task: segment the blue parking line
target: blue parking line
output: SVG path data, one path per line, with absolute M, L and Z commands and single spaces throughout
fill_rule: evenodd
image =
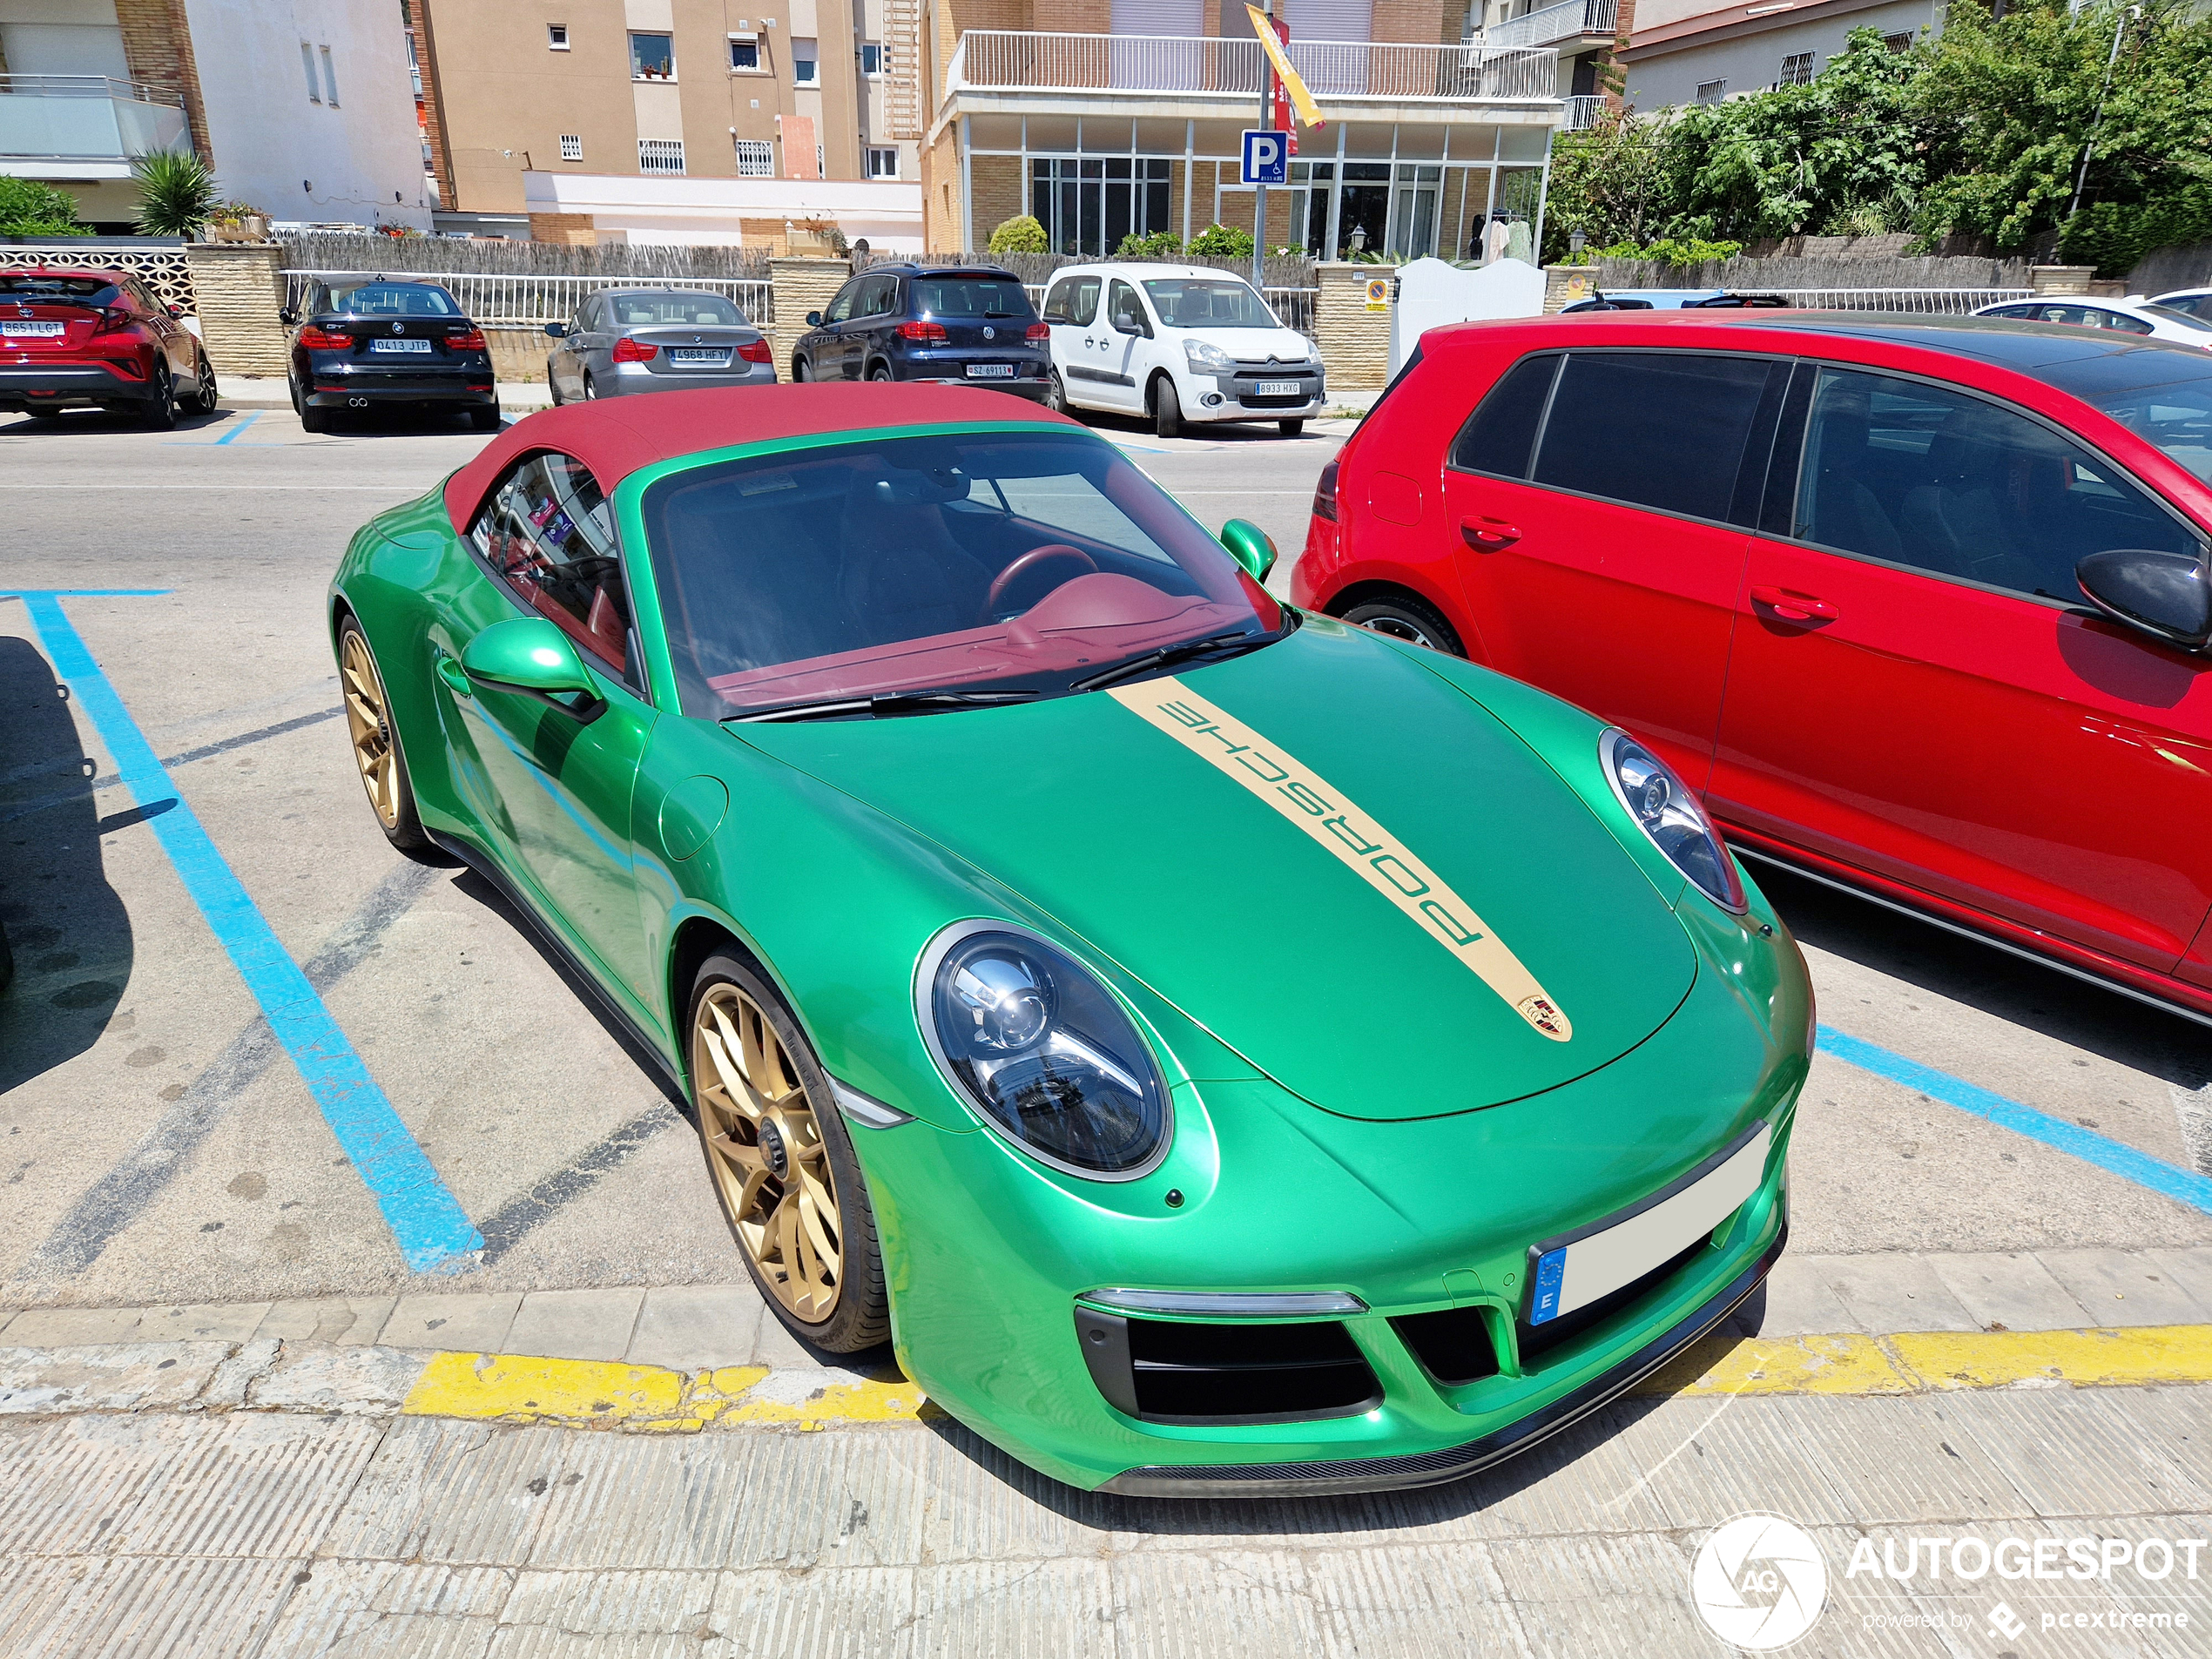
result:
M 243 420 L 235 423 L 221 436 L 212 442 L 218 447 L 233 443 L 260 418 L 260 411 L 255 411 L 246 415 Z
M 336 1022 L 181 796 L 61 606 L 62 597 L 152 596 L 165 590 L 34 590 L 0 595 L 23 599 L 44 651 L 112 757 L 119 780 L 141 808 L 175 803 L 144 821 L 166 853 L 194 901 L 259 1004 L 271 1030 L 305 1082 L 345 1153 L 368 1187 L 410 1270 L 420 1272 L 455 1271 L 474 1265 L 483 1242 Z
M 1824 1025 L 1817 1028 L 1818 1049 L 1848 1063 L 2049 1146 L 2205 1213 L 2212 1214 L 2212 1178 L 2160 1160 L 2125 1144 Z

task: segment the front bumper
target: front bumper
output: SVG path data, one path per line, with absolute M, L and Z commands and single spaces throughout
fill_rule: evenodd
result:
M 26 409 L 151 401 L 154 384 L 146 379 L 124 374 L 105 360 L 38 365 L 0 364 L 0 410 L 18 411 Z
M 1183 418 L 1187 421 L 1263 421 L 1318 417 L 1327 408 L 1325 372 L 1313 369 L 1291 372 L 1268 378 L 1298 381 L 1300 390 L 1297 396 L 1260 396 L 1254 389 L 1258 377 L 1247 370 L 1228 374 L 1191 374 L 1181 397 Z

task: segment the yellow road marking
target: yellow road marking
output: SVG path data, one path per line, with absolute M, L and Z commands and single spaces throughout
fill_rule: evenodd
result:
M 1571 1039 L 1572 1023 L 1526 967 L 1470 906 L 1406 845 L 1313 771 L 1170 676 L 1109 690 L 1107 695 L 1266 802 L 1354 872 L 1474 974 L 1543 1036 L 1562 1042 Z
M 899 1372 L 853 1382 L 825 1381 L 819 1374 L 748 1366 L 688 1372 L 652 1366 L 465 1352 L 435 1353 L 401 1405 L 402 1414 L 685 1433 L 717 1422 L 795 1426 L 805 1430 L 842 1425 L 919 1421 L 942 1414 Z
M 1874 1336 L 1841 1334 L 1781 1339 L 1704 1338 L 1639 1386 L 1638 1393 L 1662 1394 L 1900 1394 L 1919 1391 L 1916 1380 L 1899 1368 Z

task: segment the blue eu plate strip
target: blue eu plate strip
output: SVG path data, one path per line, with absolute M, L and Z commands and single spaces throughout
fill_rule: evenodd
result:
M 1561 1246 L 1539 1258 L 1534 1272 L 1533 1297 L 1529 1322 L 1533 1325 L 1547 1322 L 1557 1317 L 1568 1246 Z
M 2119 1142 L 1823 1025 L 1817 1028 L 1817 1048 L 1848 1063 L 2037 1141 L 2205 1213 L 2212 1214 L 2212 1177 L 2167 1163 Z
M 49 658 L 111 756 L 118 779 L 141 808 L 167 808 L 143 820 L 170 858 L 187 890 L 259 1004 L 276 1040 L 295 1066 L 345 1153 L 370 1190 L 409 1268 L 417 1272 L 453 1271 L 472 1265 L 483 1241 L 317 995 L 178 791 L 59 604 L 62 591 L 19 592 Z M 158 590 L 98 590 L 102 597 Z

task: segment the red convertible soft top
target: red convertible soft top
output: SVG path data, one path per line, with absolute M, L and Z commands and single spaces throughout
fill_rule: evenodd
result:
M 491 485 L 514 460 L 536 450 L 556 449 L 583 461 L 609 496 L 630 473 L 666 459 L 734 445 L 822 434 L 898 426 L 1011 421 L 1076 425 L 1024 400 L 978 387 L 927 384 L 817 382 L 768 388 L 678 391 L 567 405 L 530 415 L 507 429 L 447 482 L 446 502 L 455 528 L 466 529 Z

